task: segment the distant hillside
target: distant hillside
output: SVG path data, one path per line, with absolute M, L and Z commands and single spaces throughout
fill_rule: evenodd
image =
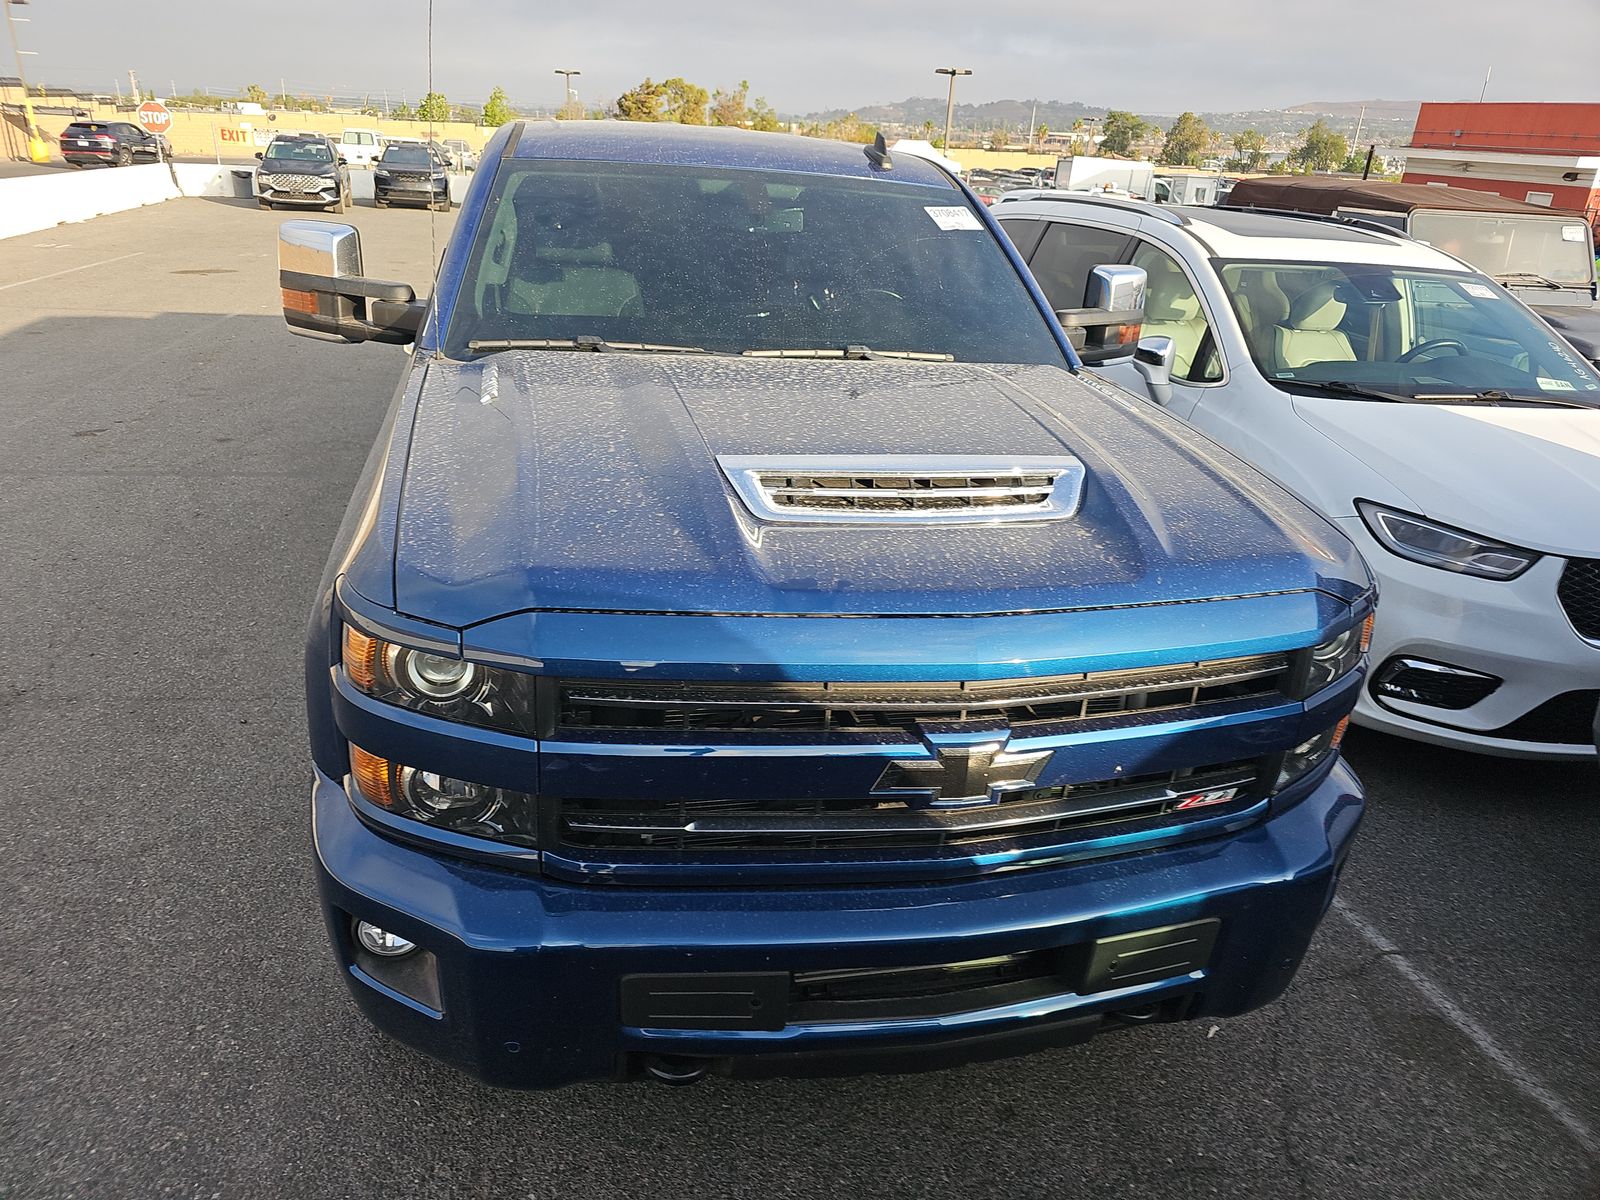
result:
M 1199 112 L 1200 117 L 1213 129 L 1227 135 L 1252 127 L 1272 137 L 1293 138 L 1321 118 L 1337 131 L 1352 135 L 1359 120 L 1363 138 L 1390 143 L 1404 141 L 1414 126 L 1419 105 L 1417 101 L 1315 101 L 1282 109 Z M 1104 118 L 1108 107 L 1077 101 L 1007 99 L 975 104 L 956 104 L 953 123 L 959 130 L 985 132 L 1001 128 L 1016 133 L 1026 132 L 1031 119 L 1056 131 L 1067 131 L 1075 120 L 1095 121 Z M 913 97 L 899 102 L 866 105 L 851 109 L 838 108 L 794 117 L 799 121 L 827 123 L 854 114 L 858 119 L 893 132 L 915 131 L 927 123 L 942 131 L 946 101 L 939 97 Z M 1176 119 L 1177 113 L 1147 112 L 1138 115 L 1155 125 L 1166 128 Z

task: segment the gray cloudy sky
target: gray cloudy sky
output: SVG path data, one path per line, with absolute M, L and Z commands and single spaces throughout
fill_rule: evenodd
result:
M 780 5 L 748 0 L 567 0 L 552 4 L 498 0 L 435 0 L 434 85 L 456 101 L 480 101 L 495 83 L 505 86 L 513 101 L 559 103 L 558 67 L 580 68 L 579 90 L 586 100 L 605 101 L 643 77 L 684 76 L 709 88 L 745 79 L 781 111 L 804 112 L 943 93 L 932 67 L 949 63 L 975 69 L 956 89 L 963 101 L 1035 97 L 1161 112 L 1286 106 L 1316 99 L 1476 99 L 1486 67 L 1494 66 L 1489 99 L 1600 101 L 1600 0 L 1342 0 L 1314 5 L 1301 0 L 1141 0 L 1136 4 L 1069 4 L 1056 0 L 790 0 Z M 425 0 L 281 1 L 247 7 L 207 0 L 30 0 L 21 32 L 29 74 L 62 84 L 108 89 L 131 68 L 155 91 L 238 88 L 249 82 L 311 93 L 404 91 L 414 103 L 425 88 Z

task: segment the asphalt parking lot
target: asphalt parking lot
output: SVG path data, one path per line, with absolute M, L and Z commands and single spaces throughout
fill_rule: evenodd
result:
M 494 1092 L 382 1039 L 356 1015 L 325 946 L 310 872 L 299 644 L 311 591 L 402 364 L 396 348 L 331 346 L 288 336 L 278 315 L 273 215 L 247 201 L 183 200 L 0 242 L 0 655 L 0 750 L 7 768 L 0 846 L 5 898 L 0 923 L 0 1197 L 799 1196 L 1594 1197 L 1600 1193 L 1600 770 L 1480 759 L 1357 733 L 1348 748 L 1373 801 L 1352 868 L 1295 986 L 1279 1004 L 1238 1021 L 1137 1030 L 1031 1058 L 933 1075 L 852 1080 L 578 1088 L 543 1095 Z M 452 218 L 358 208 L 369 272 L 423 285 Z

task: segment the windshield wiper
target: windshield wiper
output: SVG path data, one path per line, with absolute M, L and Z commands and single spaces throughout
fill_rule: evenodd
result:
M 630 352 L 704 354 L 710 353 L 701 347 L 635 342 L 612 342 L 590 335 L 581 335 L 573 338 L 497 339 L 477 339 L 467 342 L 467 348 L 471 351 L 494 352 L 512 350 L 540 350 L 597 352 Z
M 1275 378 L 1271 381 L 1278 385 L 1289 387 L 1299 387 L 1348 397 L 1400 403 L 1410 402 L 1411 397 L 1387 392 L 1340 380 L 1329 381 Z
M 777 358 L 831 358 L 853 360 L 892 359 L 937 362 L 948 362 L 956 360 L 953 354 L 933 352 L 890 350 L 875 350 L 864 345 L 847 345 L 843 347 L 765 349 L 751 349 L 741 352 L 744 357 Z
M 1498 275 L 1496 280 L 1514 280 L 1519 281 L 1530 280 L 1548 288 L 1561 291 L 1570 286 L 1574 287 L 1581 286 L 1577 284 L 1565 285 L 1555 281 L 1543 275 L 1532 272 L 1513 272 Z
M 1517 395 L 1501 389 L 1489 389 L 1475 392 L 1448 394 L 1419 394 L 1412 399 L 1419 403 L 1448 404 L 1484 404 L 1498 406 L 1505 402 L 1515 405 L 1525 405 L 1584 409 L 1595 407 L 1576 401 L 1552 398 L 1544 395 Z

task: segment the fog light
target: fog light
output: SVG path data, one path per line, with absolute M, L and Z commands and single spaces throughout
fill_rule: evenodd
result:
M 360 945 L 374 955 L 387 958 L 397 958 L 410 953 L 417 948 L 414 943 L 362 919 L 356 922 L 355 933 Z
M 1375 674 L 1371 687 L 1372 694 L 1381 701 L 1385 698 L 1450 710 L 1459 710 L 1471 707 L 1494 693 L 1503 682 L 1499 677 L 1424 659 L 1399 656 L 1388 659 Z

